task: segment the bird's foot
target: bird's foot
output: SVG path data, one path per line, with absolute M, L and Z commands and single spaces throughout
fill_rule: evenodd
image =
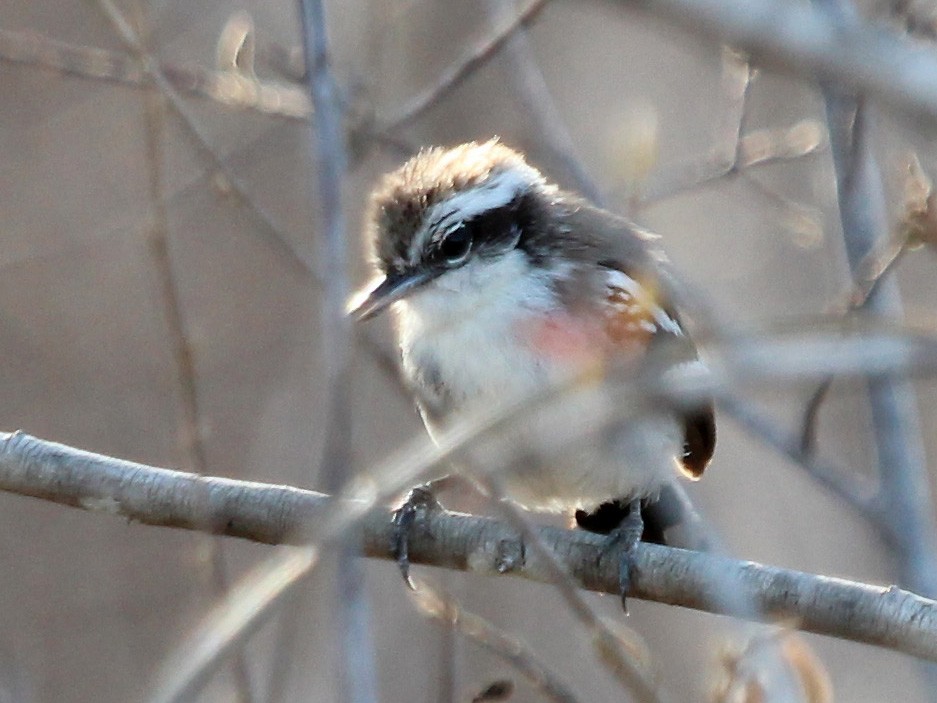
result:
M 441 509 L 441 506 L 427 486 L 418 486 L 411 490 L 406 500 L 393 514 L 393 528 L 391 548 L 398 567 L 408 587 L 415 588 L 409 574 L 410 569 L 409 548 L 414 529 L 424 523 L 428 512 Z
M 617 528 L 610 532 L 606 542 L 602 549 L 602 556 L 606 555 L 615 548 L 620 548 L 620 555 L 618 567 L 619 589 L 622 606 L 626 614 L 628 613 L 627 596 L 631 589 L 631 570 L 635 547 L 640 542 L 644 528 L 644 523 L 641 511 L 641 501 L 636 499 L 629 502 L 629 511 Z

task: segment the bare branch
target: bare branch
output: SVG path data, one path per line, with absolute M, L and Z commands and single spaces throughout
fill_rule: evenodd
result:
M 911 44 L 892 33 L 860 23 L 842 27 L 821 10 L 781 0 L 623 0 L 621 5 L 637 7 L 693 33 L 747 52 L 754 61 L 808 77 L 838 81 L 842 86 L 856 89 L 880 100 L 891 108 L 932 121 L 937 117 L 937 55 L 934 51 Z
M 161 469 L 94 454 L 16 433 L 0 435 L 0 489 L 149 524 L 196 529 L 274 544 L 303 542 L 309 526 L 331 510 L 328 496 L 295 488 L 208 477 Z M 802 630 L 885 647 L 937 662 L 937 603 L 894 587 L 884 588 L 655 545 L 641 544 L 634 550 L 634 597 L 712 612 L 725 613 L 724 600 L 712 587 L 725 582 L 713 573 L 731 574 L 749 598 L 758 604 L 767 617 L 789 619 Z M 523 538 L 515 529 L 492 519 L 441 512 L 428 515 L 426 532 L 415 535 L 410 549 L 413 562 L 496 575 L 506 552 L 523 553 Z M 617 552 L 600 559 L 605 542 L 601 535 L 541 526 L 537 532 L 582 588 L 614 594 L 618 591 Z M 361 526 L 361 551 L 367 557 L 392 559 L 390 512 L 382 508 L 366 511 Z M 541 560 L 529 557 L 507 573 L 538 581 L 550 581 L 552 576 Z
M 307 85 L 316 114 L 311 136 L 317 175 L 318 217 L 323 266 L 319 274 L 323 284 L 321 331 L 327 410 L 325 421 L 327 432 L 319 476 L 328 491 L 339 492 L 350 478 L 352 446 L 351 385 L 351 321 L 345 313 L 345 304 L 349 294 L 345 223 L 342 202 L 342 188 L 347 162 L 338 87 L 332 73 L 325 13 L 322 0 L 299 0 Z M 344 699 L 352 703 L 375 703 L 378 699 L 373 639 L 361 563 L 354 558 L 350 534 L 338 549 L 338 567 L 331 600 L 340 637 L 339 680 Z
M 221 173 L 229 187 L 255 216 L 268 240 L 272 242 L 300 274 L 306 277 L 313 275 L 311 266 L 290 243 L 289 239 L 279 228 L 271 216 L 253 199 L 241 178 L 230 169 L 211 145 L 199 124 L 192 116 L 182 97 L 162 71 L 152 55 L 147 52 L 136 33 L 112 0 L 98 0 L 98 4 L 121 40 L 136 56 L 146 73 L 166 99 L 169 105 L 178 116 L 195 144 L 200 156 Z
M 308 121 L 312 112 L 308 97 L 301 88 L 281 83 L 260 80 L 232 70 L 212 71 L 198 66 L 159 62 L 159 69 L 171 86 L 181 93 L 206 98 L 225 106 L 256 111 L 272 116 Z M 0 60 L 39 67 L 89 79 L 109 81 L 141 88 L 149 83 L 146 73 L 135 58 L 119 53 L 93 47 L 61 42 L 33 32 L 17 32 L 0 29 Z
M 914 390 L 909 380 L 901 378 L 886 378 L 869 381 L 869 395 L 874 424 L 883 499 L 887 507 L 885 514 L 900 552 L 901 581 L 929 596 L 937 595 L 937 519 L 934 514 L 923 439 Z M 824 88 L 834 166 L 836 171 L 840 214 L 847 256 L 854 274 L 862 275 L 861 266 L 868 252 L 876 250 L 877 243 L 888 236 L 888 224 L 883 184 L 870 139 L 869 109 L 862 99 L 827 84 Z M 895 279 L 886 273 L 868 294 L 865 309 L 884 318 L 901 319 L 903 315 L 901 297 Z M 856 12 L 846 0 L 814 0 L 844 34 L 860 25 Z
M 547 0 L 533 0 L 516 18 L 502 29 L 473 47 L 462 57 L 440 75 L 435 84 L 415 96 L 383 122 L 380 131 L 391 132 L 398 130 L 419 117 L 426 111 L 438 103 L 472 74 L 496 55 L 516 32 L 530 25 L 547 4 Z
M 503 631 L 479 616 L 466 611 L 450 595 L 430 586 L 424 579 L 414 579 L 414 591 L 407 591 L 421 613 L 447 627 L 452 628 L 464 636 L 512 665 L 543 697 L 556 703 L 576 703 L 577 699 L 570 689 L 553 674 L 548 667 L 538 661 L 525 643 Z
M 645 208 L 659 202 L 740 174 L 754 168 L 777 163 L 797 160 L 821 152 L 826 144 L 821 126 L 816 121 L 806 120 L 786 129 L 761 130 L 740 136 L 737 145 L 733 145 L 734 155 L 725 153 L 726 145 L 718 145 L 710 154 L 663 170 L 651 179 L 643 194 L 634 204 L 639 208 Z

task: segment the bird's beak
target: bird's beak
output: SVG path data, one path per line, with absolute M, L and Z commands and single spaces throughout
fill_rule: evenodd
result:
M 436 277 L 437 273 L 431 270 L 423 270 L 391 274 L 381 279 L 355 294 L 350 300 L 347 307 L 347 314 L 359 322 L 372 318 L 394 302 L 401 299 L 414 290 Z

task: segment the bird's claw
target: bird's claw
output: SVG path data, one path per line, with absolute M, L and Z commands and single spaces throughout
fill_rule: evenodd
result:
M 614 549 L 620 547 L 620 554 L 618 566 L 619 588 L 620 596 L 624 612 L 628 615 L 627 597 L 631 589 L 631 570 L 635 548 L 640 541 L 644 530 L 644 524 L 641 512 L 641 505 L 640 500 L 633 500 L 629 506 L 629 512 L 620 525 L 609 534 L 606 542 L 602 549 L 601 556 L 605 556 Z
M 409 552 L 410 540 L 414 527 L 424 520 L 427 512 L 440 509 L 440 505 L 428 488 L 419 486 L 411 490 L 406 500 L 393 514 L 393 528 L 391 549 L 399 569 L 405 582 L 409 588 L 416 589 L 410 577 L 410 563 Z

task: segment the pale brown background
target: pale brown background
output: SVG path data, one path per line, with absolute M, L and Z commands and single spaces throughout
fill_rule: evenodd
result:
M 143 91 L 0 61 L 0 426 L 159 466 L 190 466 L 181 441 L 180 395 L 154 261 L 146 242 L 153 209 L 148 193 Z M 213 189 L 211 171 L 170 113 L 164 150 L 172 264 L 193 349 L 211 473 L 317 488 L 316 468 L 323 439 L 318 290 L 262 232 L 249 210 Z M 0 702 L 121 702 L 141 699 L 166 655 L 212 603 L 204 537 L 0 495 Z M 707 151 L 725 105 L 720 96 L 720 50 L 614 4 L 558 1 L 550 5 L 529 33 L 537 60 L 584 164 L 606 194 L 617 192 L 623 175 L 608 146 L 628 123 L 653 111 L 659 124 L 659 164 L 671 165 Z M 666 249 L 682 272 L 705 290 L 720 313 L 739 322 L 787 319 L 820 311 L 846 281 L 831 166 L 827 152 L 756 172 L 754 177 L 815 211 L 822 230 L 808 237 L 787 225 L 785 210 L 742 180 L 727 181 L 657 205 L 641 214 L 641 223 L 664 235 Z M 792 466 L 725 421 L 713 468 L 692 491 L 738 557 L 880 583 L 894 581 L 894 567 L 870 527 Z M 368 91 L 378 116 L 391 111 L 491 30 L 480 2 L 327 2 L 336 73 L 342 84 Z M 191 99 L 188 104 L 213 144 L 307 261 L 320 257 L 308 126 Z M 448 575 L 446 580 L 470 607 L 521 634 L 585 700 L 610 700 L 620 694 L 590 656 L 587 642 L 550 587 L 512 580 Z M 440 629 L 422 621 L 406 600 L 393 564 L 366 564 L 382 701 L 435 702 Z M 415 144 L 446 144 L 498 134 L 558 179 L 563 174 L 542 156 L 541 139 L 513 97 L 510 64 L 498 57 L 404 133 Z M 293 3 L 200 1 L 150 3 L 151 38 L 163 60 L 213 67 L 218 32 L 234 10 L 248 9 L 261 33 L 288 46 L 299 45 L 298 23 Z M 712 676 L 724 619 L 636 601 L 628 624 L 644 634 L 675 700 L 700 700 Z M 914 662 L 902 655 L 812 636 L 841 701 L 924 700 Z M 356 467 L 361 470 L 423 429 L 409 403 L 364 353 L 357 356 L 354 383 Z M 293 619 L 301 624 L 286 685 L 289 700 L 333 700 L 335 651 L 323 595 L 331 581 L 320 573 Z M 6 0 L 0 6 L 0 27 L 120 51 L 123 47 L 94 3 Z M 875 464 L 862 395 L 844 388 L 823 415 L 824 449 L 858 470 L 869 471 Z M 814 88 L 765 72 L 753 85 L 749 128 L 783 127 L 824 113 Z M 402 157 L 375 149 L 351 164 L 344 192 L 357 285 L 366 278 L 358 233 L 368 186 Z M 934 328 L 937 287 L 934 254 L 922 250 L 900 266 L 909 318 Z M 458 644 L 457 701 L 509 671 L 467 643 Z M 910 128 L 883 120 L 880 153 L 896 213 L 898 168 Z M 264 700 L 277 630 L 274 625 L 252 643 L 250 655 L 257 700 Z M 757 394 L 790 427 L 806 388 L 762 388 Z M 269 553 L 269 549 L 226 540 L 224 548 L 236 575 Z M 937 387 L 921 384 L 921 408 L 933 458 Z M 199 700 L 232 700 L 231 678 L 226 671 Z M 610 618 L 623 618 L 614 599 L 589 596 Z M 925 164 L 934 156 L 925 139 L 916 138 Z M 517 701 L 536 699 L 521 683 Z

